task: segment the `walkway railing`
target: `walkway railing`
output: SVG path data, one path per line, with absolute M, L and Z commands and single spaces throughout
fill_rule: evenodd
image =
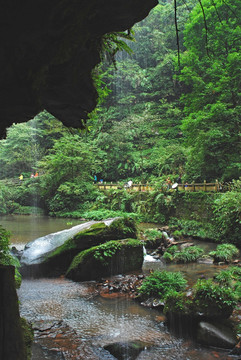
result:
M 178 184 L 174 189 L 170 188 L 170 190 L 187 191 L 194 191 L 192 192 L 199 191 L 212 192 L 216 192 L 220 191 L 221 187 L 221 184 L 220 184 L 217 179 L 215 183 L 208 183 L 205 181 L 202 183 L 192 183 Z M 128 191 L 152 191 L 159 188 L 156 186 L 155 188 L 154 186 L 147 183 L 145 184 L 141 183 L 137 184 L 134 184 L 130 187 L 126 187 L 120 184 L 116 183 L 108 183 L 104 182 L 102 183 L 97 183 L 96 185 L 99 189 L 100 190 L 121 189 L 125 188 Z M 166 184 L 162 184 L 164 185 L 160 186 L 160 191 L 167 190 L 168 190 L 168 186 Z

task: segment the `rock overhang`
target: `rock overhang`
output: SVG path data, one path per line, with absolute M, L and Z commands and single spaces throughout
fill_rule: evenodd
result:
M 96 106 L 97 94 L 91 76 L 92 69 L 100 62 L 100 51 L 102 35 L 115 31 L 123 31 L 128 29 L 148 15 L 149 11 L 158 4 L 158 0 L 54 0 L 50 1 L 42 0 L 17 2 L 10 0 L 2 4 L 0 17 L 1 37 L 0 72 L 1 76 L 0 117 L 0 133 L 3 134 L 6 128 L 15 123 L 29 120 L 45 109 L 69 127 L 83 127 L 83 121 Z

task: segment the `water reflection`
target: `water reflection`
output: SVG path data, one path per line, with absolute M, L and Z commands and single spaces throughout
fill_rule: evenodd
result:
M 188 342 L 178 338 L 169 333 L 163 322 L 160 322 L 160 314 L 157 310 L 145 308 L 134 301 L 124 297 L 120 298 L 109 299 L 98 297 L 93 289 L 93 283 L 74 283 L 63 278 L 56 279 L 24 280 L 19 291 L 20 307 L 21 315 L 34 323 L 40 321 L 48 323 L 63 320 L 69 327 L 73 329 L 77 335 L 79 340 L 85 344 L 78 347 L 79 351 L 77 359 L 89 359 L 93 360 L 102 359 L 114 359 L 103 347 L 110 343 L 124 341 L 139 340 L 148 344 L 148 348 L 140 353 L 137 359 L 141 360 L 146 359 L 150 360 L 175 359 L 185 360 L 210 359 L 229 359 L 226 352 L 211 350 L 197 347 L 190 341 Z M 89 357 L 81 353 L 81 351 L 86 351 L 86 346 L 94 350 L 96 357 L 92 353 Z M 75 359 L 75 357 L 71 357 L 66 354 L 66 359 Z
M 10 242 L 20 250 L 24 248 L 25 244 L 40 237 L 44 236 L 48 234 L 70 228 L 81 223 L 82 221 L 74 219 L 67 219 L 53 218 L 46 216 L 40 216 L 12 215 L 6 216 L 0 216 L 0 224 L 7 230 L 11 232 Z
M 138 355 L 137 360 L 212 360 L 216 359 L 223 360 L 235 359 L 235 357 L 229 357 L 228 352 L 200 347 L 189 341 L 178 338 L 170 334 L 163 322 L 161 313 L 156 310 L 146 308 L 127 298 L 102 298 L 96 295 L 94 283 L 75 283 L 63 278 L 53 279 L 23 280 L 21 287 L 18 291 L 20 302 L 21 315 L 34 324 L 45 324 L 47 329 L 50 323 L 65 322 L 69 328 L 62 327 L 61 331 L 53 329 L 50 337 L 42 332 L 42 338 L 38 340 L 44 347 L 56 352 L 51 355 L 46 355 L 42 352 L 38 355 L 39 347 L 34 353 L 32 360 L 53 359 L 115 360 L 113 356 L 102 347 L 113 342 L 137 340 L 147 343 L 148 347 Z M 11 242 L 23 246 L 28 242 L 45 235 L 65 229 L 80 224 L 78 220 L 71 220 L 69 225 L 67 219 L 54 219 L 46 217 L 12 216 L 0 218 L 0 224 L 13 233 Z M 172 265 L 167 265 L 160 261 L 144 264 L 144 272 L 153 269 L 166 267 L 173 271 L 183 271 L 193 282 L 195 277 L 206 276 L 216 271 L 216 267 L 202 264 Z M 64 337 L 64 347 L 60 345 L 60 336 Z

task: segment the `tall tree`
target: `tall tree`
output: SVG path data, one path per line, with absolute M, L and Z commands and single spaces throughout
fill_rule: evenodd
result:
M 194 180 L 213 180 L 217 178 L 225 180 L 230 180 L 239 176 L 241 168 L 240 160 L 241 146 L 240 138 L 241 82 L 241 74 L 240 70 L 241 60 L 241 30 L 240 26 L 241 12 L 241 4 L 239 0 L 228 1 L 216 0 L 200 0 L 199 4 L 193 9 L 185 30 L 185 45 L 187 49 L 182 56 L 182 70 L 179 78 L 183 83 L 184 94 L 182 98 L 186 114 L 182 128 L 190 151 L 187 166 L 188 178 Z

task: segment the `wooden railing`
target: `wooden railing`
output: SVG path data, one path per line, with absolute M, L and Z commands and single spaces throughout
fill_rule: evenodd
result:
M 198 191 L 213 192 L 217 192 L 223 190 L 220 184 L 217 179 L 215 183 L 208 183 L 205 181 L 202 183 L 186 183 L 180 184 L 174 189 L 170 188 L 169 191 L 191 191 L 193 192 Z M 110 183 L 105 182 L 101 183 L 97 183 L 96 185 L 100 190 L 121 189 L 125 188 L 128 191 L 143 191 L 141 192 L 149 191 L 158 190 L 158 186 L 154 186 L 148 183 L 145 184 L 143 183 L 134 184 L 130 187 L 117 183 Z M 21 185 L 22 181 L 15 179 L 11 179 L 7 180 L 1 180 L 0 183 L 8 186 L 12 186 Z M 160 185 L 159 190 L 161 191 L 168 190 L 168 185 L 164 183 L 164 184 Z
M 192 183 L 178 184 L 178 186 L 174 189 L 170 188 L 169 190 L 168 187 L 165 183 L 164 185 L 160 186 L 160 191 L 167 190 L 174 191 L 178 190 L 179 191 L 194 191 L 192 192 L 199 191 L 212 192 L 216 192 L 220 191 L 221 187 L 221 184 L 220 184 L 217 179 L 215 183 L 208 183 L 205 181 L 202 183 Z M 117 183 L 108 183 L 104 182 L 102 183 L 98 183 L 96 184 L 99 189 L 100 190 L 121 189 L 125 188 L 128 191 L 152 191 L 159 188 L 157 186 L 153 186 L 147 183 L 145 184 L 140 183 L 138 184 L 134 184 L 130 187 L 127 187 Z

